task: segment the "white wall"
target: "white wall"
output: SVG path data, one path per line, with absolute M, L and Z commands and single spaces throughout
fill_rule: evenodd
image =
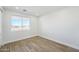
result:
M 40 28 L 40 33 L 39 31 L 40 34 L 39 35 L 46 38 L 59 42 L 63 44 L 65 44 L 75 48 L 79 49 L 79 7 L 67 7 L 69 8 L 65 8 L 61 10 L 55 12 L 41 17 L 40 20 L 39 26 Z
M 38 35 L 37 34 L 37 18 L 34 16 L 30 16 L 31 22 L 31 29 L 30 30 L 16 31 L 11 31 L 11 29 L 10 20 L 11 16 L 16 16 L 16 15 L 20 16 L 29 17 L 28 15 L 18 14 L 20 13 L 16 13 L 12 12 L 14 13 L 7 11 L 6 11 L 3 16 L 4 20 L 3 18 L 3 37 L 4 41 L 3 39 L 3 44 L 10 42 L 16 41 L 22 39 L 24 39 L 30 37 Z
M 0 45 L 1 47 L 2 39 L 2 22 L 1 24 L 2 20 L 1 9 L 0 11 Z

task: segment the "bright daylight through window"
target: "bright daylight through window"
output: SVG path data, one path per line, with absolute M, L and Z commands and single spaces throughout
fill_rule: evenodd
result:
M 11 30 L 14 31 L 25 30 L 29 30 L 30 28 L 30 23 L 31 25 L 30 20 L 30 18 L 21 17 L 17 16 L 12 16 L 11 19 Z

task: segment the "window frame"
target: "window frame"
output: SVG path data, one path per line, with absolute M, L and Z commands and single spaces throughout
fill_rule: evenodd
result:
M 30 17 L 26 17 L 18 16 L 11 16 L 11 22 L 10 20 L 11 29 L 10 27 L 11 31 L 16 31 L 26 30 L 30 30 L 31 28 L 31 21 Z M 12 17 L 16 17 L 20 18 L 21 22 L 21 24 L 20 29 L 16 28 L 12 28 Z M 25 20 L 29 19 L 29 26 L 28 24 L 29 28 L 30 29 L 24 28 L 23 27 L 23 18 L 27 19 Z M 18 18 L 18 20 L 19 20 L 19 19 Z M 26 25 L 26 27 L 27 27 L 27 26 Z M 15 30 L 15 29 L 16 29 L 17 30 Z

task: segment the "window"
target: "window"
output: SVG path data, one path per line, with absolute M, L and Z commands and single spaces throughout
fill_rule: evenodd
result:
M 30 20 L 31 19 L 22 17 L 12 16 L 11 19 L 11 30 L 17 30 L 15 31 L 24 30 L 29 30 L 30 28 Z
M 23 18 L 23 24 L 22 22 L 23 29 L 27 29 L 28 31 L 30 28 L 30 23 L 29 18 Z
M 11 19 L 11 27 L 12 25 L 11 30 L 21 30 L 22 25 L 21 22 L 22 22 L 20 17 L 13 16 Z

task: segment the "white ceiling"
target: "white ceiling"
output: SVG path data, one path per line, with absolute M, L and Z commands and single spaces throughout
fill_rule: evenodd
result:
M 6 10 L 16 12 L 25 13 L 23 14 L 28 14 L 36 16 L 41 16 L 49 13 L 54 12 L 57 10 L 59 10 L 65 8 L 64 6 L 17 6 L 18 8 L 16 10 L 16 6 L 4 6 L 3 8 Z M 28 10 L 25 12 L 23 12 L 24 9 Z

